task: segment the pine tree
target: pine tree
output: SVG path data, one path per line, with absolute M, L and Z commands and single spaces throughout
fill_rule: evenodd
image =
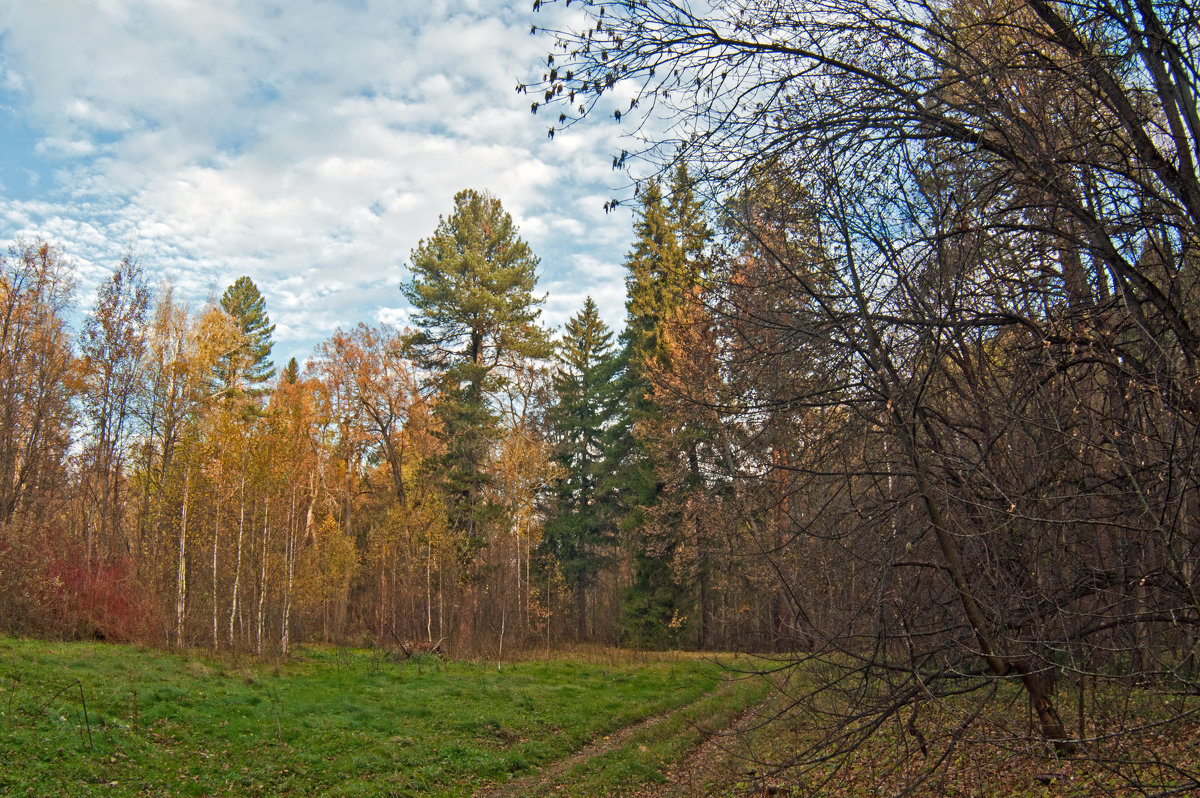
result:
M 609 557 L 604 549 L 612 543 L 615 519 L 611 496 L 605 493 L 610 433 L 618 412 L 615 376 L 618 364 L 613 345 L 613 334 L 600 317 L 595 301 L 589 296 L 580 312 L 567 321 L 558 353 L 559 368 L 554 378 L 556 403 L 547 415 L 563 475 L 553 487 L 549 517 L 542 536 L 541 554 L 554 560 L 574 593 L 577 634 L 581 639 L 586 636 L 588 588 Z
M 274 344 L 272 337 L 275 325 L 271 324 L 265 309 L 265 301 L 257 287 L 248 276 L 242 276 L 227 288 L 220 300 L 221 309 L 234 320 L 244 339 L 243 346 L 219 359 L 215 368 L 214 381 L 217 394 L 221 396 L 262 396 L 267 390 L 261 386 L 274 376 L 275 370 L 270 355 Z
M 665 365 L 667 354 L 663 339 L 664 326 L 681 305 L 691 288 L 701 283 L 704 276 L 704 251 L 713 235 L 704 218 L 702 205 L 697 199 L 685 167 L 681 165 L 674 175 L 668 196 L 664 197 L 659 182 L 651 182 L 641 197 L 642 209 L 635 227 L 636 241 L 626 260 L 627 276 L 627 323 L 625 335 L 634 372 L 643 375 L 651 364 Z
M 428 370 L 439 397 L 436 410 L 445 451 L 440 464 L 455 523 L 473 545 L 480 544 L 479 525 L 490 513 L 481 496 L 487 480 L 488 451 L 497 434 L 498 418 L 490 395 L 503 386 L 505 372 L 524 358 L 546 357 L 550 351 L 548 338 L 538 322 L 543 297 L 534 296 L 538 259 L 517 233 L 516 226 L 497 198 L 468 189 L 455 195 L 453 214 L 441 218 L 432 237 L 421 240 L 410 256 L 411 280 L 400 287 L 416 312 L 412 319 L 418 330 L 407 342 L 419 366 Z

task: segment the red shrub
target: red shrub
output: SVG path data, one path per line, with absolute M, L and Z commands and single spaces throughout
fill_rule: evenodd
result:
M 0 630 L 72 639 L 87 638 L 126 641 L 149 640 L 158 628 L 155 608 L 150 597 L 139 591 L 126 559 L 87 563 L 84 547 L 54 530 L 41 530 L 35 535 L 17 535 L 0 535 Z
M 63 551 L 67 556 L 51 556 L 45 571 L 44 584 L 53 585 L 57 594 L 57 606 L 61 607 L 62 632 L 67 636 L 126 641 L 147 640 L 156 628 L 155 612 L 149 597 L 138 592 L 138 586 L 131 577 L 128 561 L 124 558 L 110 562 L 86 564 L 81 547 L 75 546 L 73 551 Z

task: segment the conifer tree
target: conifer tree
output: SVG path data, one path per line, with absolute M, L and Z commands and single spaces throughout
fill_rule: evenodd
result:
M 220 358 L 215 368 L 214 381 L 217 394 L 221 396 L 260 396 L 267 391 L 261 386 L 274 376 L 275 370 L 270 356 L 273 345 L 272 335 L 275 328 L 265 311 L 265 301 L 257 287 L 248 276 L 242 276 L 227 288 L 220 300 L 221 309 L 234 320 L 244 339 L 242 346 Z
M 550 351 L 547 335 L 537 322 L 544 297 L 534 296 L 538 259 L 519 236 L 514 222 L 496 197 L 469 189 L 455 195 L 453 214 L 441 218 L 432 237 L 421 240 L 410 256 L 411 279 L 400 288 L 415 310 L 413 321 L 418 330 L 407 342 L 419 366 L 429 371 L 429 381 L 440 397 L 436 409 L 445 450 L 440 466 L 447 492 L 452 496 L 451 517 L 473 545 L 480 545 L 479 525 L 489 514 L 481 494 L 487 481 L 488 452 L 499 423 L 491 395 L 503 385 L 505 374 L 525 358 L 546 357 Z
M 283 384 L 293 385 L 297 384 L 299 380 L 299 366 L 295 357 L 291 357 L 283 370 L 281 376 Z
M 614 427 L 613 478 L 625 500 L 622 527 L 628 534 L 635 561 L 634 583 L 625 599 L 622 615 L 622 633 L 638 645 L 659 646 L 678 642 L 679 619 L 687 614 L 686 592 L 670 569 L 678 541 L 676 531 L 658 529 L 652 535 L 647 528 L 647 510 L 659 502 L 671 464 L 657 461 L 648 442 L 669 434 L 662 411 L 653 400 L 652 374 L 669 370 L 669 348 L 665 339 L 666 328 L 689 294 L 704 279 L 704 250 L 712 236 L 685 167 L 680 165 L 673 176 L 668 197 L 664 197 L 660 183 L 651 182 L 641 196 L 642 207 L 635 228 L 636 239 L 627 259 L 627 323 L 623 338 L 621 389 L 627 415 Z M 694 466 L 695 457 L 685 447 L 681 448 Z
M 587 595 L 590 584 L 609 557 L 604 549 L 612 543 L 615 519 L 606 477 L 611 432 L 618 410 L 615 376 L 618 362 L 613 346 L 613 334 L 600 317 L 594 300 L 587 296 L 583 308 L 567 322 L 557 355 L 560 366 L 554 378 L 556 403 L 548 414 L 562 476 L 553 487 L 549 519 L 543 533 L 542 554 L 553 558 L 574 594 L 577 634 L 582 639 L 587 633 Z

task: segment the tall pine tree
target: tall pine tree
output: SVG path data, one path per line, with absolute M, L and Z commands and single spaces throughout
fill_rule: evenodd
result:
M 468 189 L 455 195 L 453 214 L 441 218 L 432 237 L 421 240 L 410 256 L 411 279 L 400 288 L 415 310 L 413 321 L 418 330 L 407 343 L 438 394 L 436 410 L 445 451 L 439 467 L 450 501 L 451 519 L 473 545 L 482 543 L 480 524 L 491 515 L 482 495 L 488 479 L 488 453 L 498 433 L 499 420 L 490 396 L 503 386 L 505 373 L 524 359 L 549 356 L 550 341 L 538 321 L 543 297 L 534 296 L 538 259 L 519 235 L 511 217 L 494 196 Z
M 270 356 L 274 344 L 272 337 L 275 327 L 270 321 L 265 309 L 265 300 L 252 280 L 247 276 L 242 276 L 227 288 L 220 300 L 221 309 L 234 320 L 243 337 L 243 343 L 239 348 L 222 356 L 216 364 L 214 371 L 214 387 L 218 395 L 230 397 L 243 396 L 261 396 L 267 392 L 265 385 L 276 373 Z
M 693 289 L 704 280 L 704 252 L 712 236 L 686 168 L 681 164 L 673 175 L 668 196 L 664 197 L 660 183 L 651 182 L 640 197 L 642 206 L 635 227 L 636 240 L 627 258 L 627 323 L 622 339 L 622 389 L 627 414 L 615 428 L 613 485 L 625 498 L 622 524 L 634 558 L 634 584 L 627 593 L 622 610 L 622 635 L 635 645 L 662 646 L 677 644 L 691 604 L 687 591 L 672 568 L 681 533 L 659 516 L 651 529 L 647 512 L 658 504 L 673 464 L 661 461 L 651 443 L 672 433 L 653 397 L 653 375 L 671 369 L 665 330 Z M 694 455 L 684 453 L 694 464 Z

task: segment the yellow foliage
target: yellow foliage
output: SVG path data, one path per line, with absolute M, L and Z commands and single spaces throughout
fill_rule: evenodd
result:
M 311 543 L 305 545 L 299 556 L 296 568 L 295 599 L 298 607 L 303 610 L 313 610 L 345 598 L 359 565 L 354 543 L 345 533 L 334 518 L 327 516 L 318 525 Z

